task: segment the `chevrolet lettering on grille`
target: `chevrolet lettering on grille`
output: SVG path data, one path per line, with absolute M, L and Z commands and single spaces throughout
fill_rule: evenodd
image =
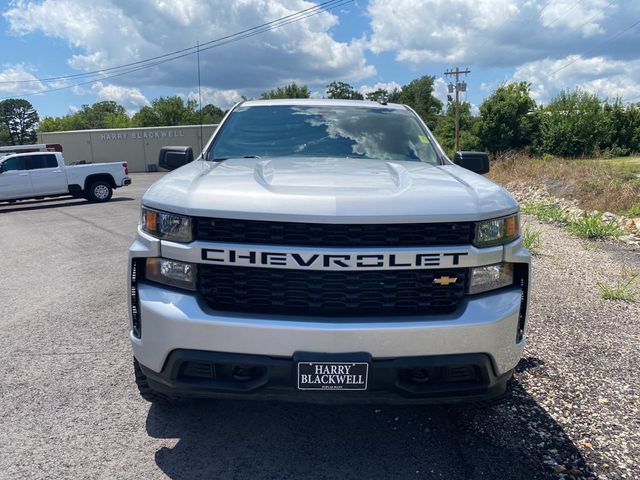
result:
M 229 265 L 253 267 L 319 270 L 366 270 L 399 269 L 427 269 L 468 266 L 469 253 L 462 251 L 407 251 L 399 253 L 333 253 L 301 251 L 300 252 L 279 250 L 277 251 L 250 249 L 213 248 L 202 248 L 202 261 L 222 265 Z

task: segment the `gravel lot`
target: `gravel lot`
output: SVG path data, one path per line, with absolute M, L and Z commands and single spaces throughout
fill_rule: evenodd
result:
M 626 246 L 610 244 L 588 246 L 557 228 L 526 219 L 531 227 L 543 230 L 541 255 L 534 259 L 534 288 L 526 354 L 518 369 L 512 395 L 498 407 L 418 407 L 321 406 L 240 401 L 188 402 L 176 407 L 152 407 L 138 397 L 133 380 L 130 349 L 126 332 L 126 250 L 133 239 L 141 195 L 159 174 L 133 174 L 133 186 L 117 191 L 111 203 L 95 206 L 82 200 L 60 199 L 0 205 L 0 478 L 235 478 L 239 479 L 356 478 L 518 479 L 573 478 L 630 479 L 640 478 L 640 304 L 600 300 L 596 281 L 613 283 L 625 265 L 640 271 L 640 254 Z

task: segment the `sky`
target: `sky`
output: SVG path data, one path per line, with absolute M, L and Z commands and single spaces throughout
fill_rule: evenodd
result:
M 198 64 L 193 47 L 199 42 L 203 104 L 212 103 L 226 109 L 243 97 L 256 98 L 264 91 L 293 81 L 309 86 L 313 96 L 322 98 L 327 84 L 334 80 L 347 82 L 363 93 L 379 88 L 399 87 L 423 75 L 435 75 L 435 95 L 445 102 L 449 80 L 443 72 L 454 67 L 468 68 L 466 99 L 475 110 L 494 89 L 509 81 L 529 81 L 535 101 L 545 104 L 562 89 L 580 88 L 607 98 L 622 97 L 624 101 L 640 101 L 640 0 L 335 0 L 326 3 L 327 11 L 310 10 L 296 17 L 296 13 L 318 4 L 301 0 L 0 0 L 0 98 L 27 98 L 43 117 L 64 115 L 76 111 L 81 105 L 114 99 L 132 113 L 159 96 L 179 95 L 185 98 L 198 98 Z M 241 32 L 287 16 L 287 24 L 269 30 L 229 42 L 206 43 Z M 139 62 L 183 49 L 186 56 L 149 67 L 143 62 L 121 70 L 112 68 Z M 162 57 L 153 63 L 172 58 Z

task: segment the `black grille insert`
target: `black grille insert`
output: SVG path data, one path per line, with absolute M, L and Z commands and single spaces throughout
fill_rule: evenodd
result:
M 387 224 L 335 224 L 280 222 L 213 218 L 196 218 L 195 239 L 203 241 L 258 244 L 283 245 L 344 247 L 353 246 L 394 246 L 466 245 L 472 243 L 474 231 L 473 222 L 453 223 L 409 223 Z
M 453 310 L 464 295 L 467 273 L 466 269 L 410 270 L 350 271 L 344 272 L 199 265 L 199 291 L 210 307 L 218 310 L 298 315 L 339 316 L 366 315 L 373 316 L 389 316 L 440 313 Z M 444 276 L 455 277 L 457 282 L 446 285 L 433 284 L 434 279 Z

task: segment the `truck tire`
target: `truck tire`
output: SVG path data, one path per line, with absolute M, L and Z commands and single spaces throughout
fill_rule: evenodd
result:
M 161 393 L 154 390 L 149 386 L 146 375 L 142 371 L 136 357 L 133 358 L 135 379 L 140 395 L 143 399 L 149 402 L 159 404 L 169 404 L 172 400 L 171 398 Z
M 113 190 L 110 184 L 104 181 L 99 180 L 91 184 L 87 192 L 87 197 L 90 202 L 100 203 L 105 202 L 110 200 L 113 194 Z

